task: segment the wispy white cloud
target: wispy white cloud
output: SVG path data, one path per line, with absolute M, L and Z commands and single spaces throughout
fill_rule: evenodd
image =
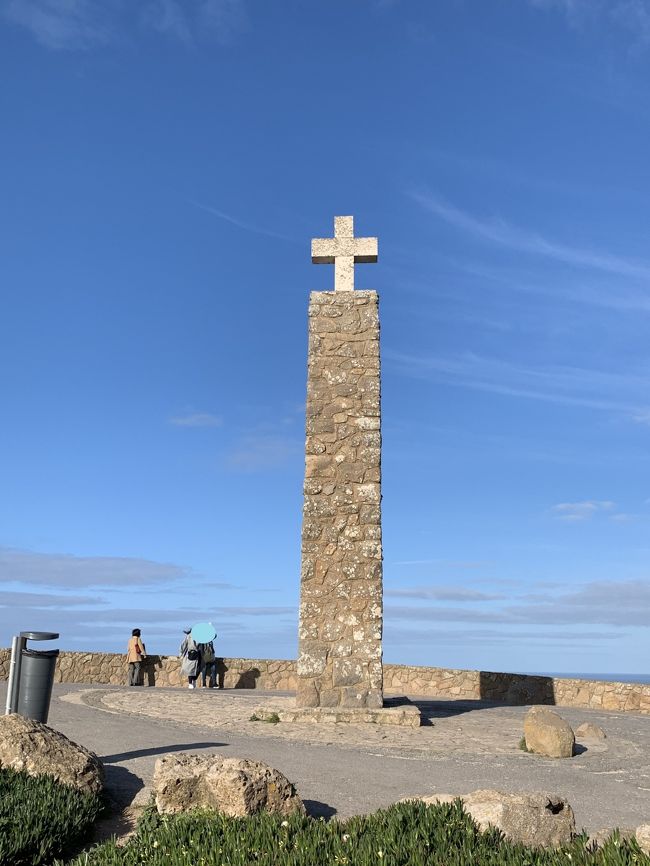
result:
M 166 622 L 176 622 L 189 623 L 196 622 L 198 618 L 207 617 L 205 610 L 197 609 L 189 605 L 183 607 L 165 608 L 148 607 L 144 608 L 110 608 L 110 618 L 120 622 L 128 622 L 132 620 L 161 623 Z M 220 620 L 251 616 L 258 617 L 297 616 L 297 606 L 225 606 L 220 604 L 217 611 L 209 615 Z M 203 602 L 208 611 L 212 610 L 211 604 L 205 602 L 205 596 Z
M 551 512 L 559 519 L 568 522 L 582 522 L 591 519 L 595 514 L 606 512 L 611 513 L 615 507 L 615 503 L 610 501 L 586 500 L 584 501 L 560 503 L 556 504 L 551 508 Z
M 203 412 L 196 412 L 183 415 L 174 416 L 169 419 L 169 423 L 174 426 L 183 427 L 219 427 L 223 425 L 223 421 L 222 417 L 211 413 Z
M 581 28 L 588 22 L 603 22 L 607 25 L 615 25 L 631 33 L 637 42 L 650 43 L 650 0 L 529 0 L 533 7 L 546 10 L 558 10 L 565 14 L 572 25 Z
M 593 250 L 574 247 L 553 241 L 538 233 L 519 228 L 499 218 L 485 219 L 476 217 L 446 202 L 438 196 L 427 192 L 410 192 L 410 197 L 426 210 L 445 222 L 466 233 L 487 242 L 518 251 L 545 257 L 574 266 L 587 268 L 616 274 L 620 276 L 650 279 L 650 263 L 625 258 Z
M 268 435 L 260 434 L 244 437 L 240 443 L 227 455 L 226 464 L 229 468 L 245 472 L 252 472 L 270 470 L 284 466 L 293 459 L 299 460 L 302 449 L 301 443 L 297 439 L 273 434 Z
M 487 563 L 478 561 L 453 561 L 437 559 L 421 559 L 419 560 L 405 560 L 392 562 L 391 565 L 398 566 L 438 565 L 442 567 L 449 568 L 471 569 L 484 567 Z
M 56 50 L 86 50 L 109 41 L 114 36 L 114 21 L 115 3 L 109 0 L 105 4 L 89 0 L 7 0 L 0 8 L 5 18 L 29 31 L 36 41 L 48 48 Z
M 476 590 L 461 587 L 427 586 L 421 587 L 390 589 L 385 589 L 385 596 L 389 597 L 400 598 L 427 599 L 440 601 L 463 602 L 479 602 L 503 599 L 503 595 L 483 592 Z
M 6 590 L 2 589 L 0 593 L 0 607 L 12 608 L 21 607 L 48 608 L 63 608 L 96 606 L 105 603 L 103 598 L 96 596 L 82 596 L 67 594 L 43 593 Z
M 385 609 L 386 621 L 403 620 L 420 620 L 438 622 L 452 622 L 463 621 L 487 623 L 505 623 L 511 621 L 511 617 L 503 610 L 488 610 L 480 608 L 458 607 L 416 605 L 394 605 L 386 604 Z
M 202 620 L 211 619 L 217 627 L 219 645 L 230 637 L 231 646 L 240 646 L 244 639 L 251 655 L 262 654 L 262 646 L 277 642 L 280 627 L 283 641 L 292 640 L 297 631 L 297 606 L 212 606 L 205 591 L 195 605 L 183 593 L 181 605 L 157 600 L 150 591 L 132 596 L 133 604 L 127 608 L 98 604 L 96 599 L 80 597 L 21 592 L 0 592 L 0 644 L 6 646 L 18 625 L 27 624 L 32 630 L 57 631 L 62 636 L 58 644 L 63 648 L 92 651 L 100 649 L 123 651 L 132 628 L 136 626 L 142 628 L 148 652 L 175 652 L 182 637 L 182 629 Z
M 615 629 L 609 631 L 597 630 L 545 630 L 532 633 L 527 629 L 508 629 L 457 625 L 450 629 L 436 627 L 435 632 L 428 628 L 419 628 L 412 625 L 402 627 L 393 622 L 387 622 L 383 641 L 389 653 L 391 644 L 415 647 L 431 646 L 436 647 L 443 646 L 478 647 L 484 653 L 487 647 L 506 645 L 541 646 L 546 649 L 551 641 L 554 647 L 568 645 L 573 651 L 577 645 L 609 641 L 620 640 L 620 631 Z M 482 663 L 479 656 L 478 664 Z
M 547 600 L 531 605 L 513 605 L 507 608 L 507 612 L 513 619 L 536 623 L 597 624 L 617 625 L 622 627 L 633 626 L 647 628 L 650 621 L 650 580 L 627 580 L 625 581 L 593 581 L 565 593 L 557 593 L 549 596 Z
M 186 43 L 188 43 L 207 35 L 223 43 L 228 42 L 245 24 L 246 19 L 243 0 L 150 0 L 143 9 L 142 21 L 145 26 Z
M 641 287 L 631 286 L 627 280 L 617 280 L 614 285 L 610 283 L 611 278 L 601 279 L 600 284 L 591 278 L 578 281 L 572 278 L 559 279 L 555 277 L 551 280 L 533 271 L 509 268 L 499 268 L 464 260 L 453 262 L 456 268 L 466 273 L 524 295 L 538 295 L 553 298 L 555 302 L 564 305 L 568 302 L 574 304 L 587 305 L 624 313 L 633 312 L 650 313 L 650 293 Z M 444 294 L 438 286 L 435 294 L 450 298 L 458 297 L 450 293 Z M 416 284 L 416 287 L 431 293 L 431 285 Z
M 220 219 L 229 223 L 243 230 L 254 233 L 268 236 L 279 239 L 293 241 L 296 239 L 277 231 L 251 223 L 213 207 L 196 201 L 190 200 L 190 204 L 213 215 Z
M 617 523 L 632 523 L 639 519 L 642 516 L 635 514 L 621 512 L 610 515 L 610 520 Z
M 601 5 L 601 0 L 529 0 L 532 6 L 544 9 L 558 9 L 570 16 L 586 13 L 590 9 L 595 9 Z
M 529 367 L 469 353 L 454 357 L 418 356 L 387 350 L 384 354 L 385 359 L 404 374 L 452 385 L 512 396 L 624 414 L 636 420 L 649 411 L 642 405 L 640 395 L 647 394 L 647 374 L 613 373 L 575 367 L 554 365 Z
M 68 587 L 123 587 L 155 584 L 159 586 L 181 580 L 190 576 L 189 569 L 178 565 L 137 558 L 121 557 L 83 557 L 64 554 L 34 552 L 4 547 L 0 547 L 0 583 L 14 582 L 32 585 L 36 584 L 59 588 Z
M 487 623 L 516 626 L 527 625 L 533 627 L 549 625 L 566 625 L 579 626 L 608 625 L 623 629 L 629 627 L 647 628 L 650 621 L 650 580 L 618 580 L 589 582 L 567 592 L 556 591 L 552 594 L 542 593 L 524 600 L 523 604 L 516 600 L 490 609 L 480 606 L 447 606 L 444 602 L 432 605 L 386 605 L 386 615 L 388 623 L 403 620 L 409 621 Z
M 221 42 L 227 42 L 240 30 L 245 26 L 246 18 L 243 0 L 199 0 L 197 10 L 197 22 L 200 27 L 211 33 Z
M 52 50 L 88 50 L 121 38 L 124 34 L 140 30 L 156 32 L 187 44 L 205 39 L 227 42 L 246 24 L 245 0 L 147 0 L 143 3 L 133 3 L 128 0 L 0 0 L 0 11 L 7 20 L 26 29 L 37 42 Z
M 184 43 L 192 42 L 192 33 L 189 20 L 179 0 L 154 0 L 143 5 L 141 16 L 141 21 L 144 26 L 165 35 L 175 38 Z

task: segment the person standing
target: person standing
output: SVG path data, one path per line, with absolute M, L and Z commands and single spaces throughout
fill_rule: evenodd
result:
M 196 686 L 196 680 L 201 667 L 201 655 L 198 644 L 194 640 L 191 635 L 191 629 L 187 627 L 184 631 L 185 636 L 180 646 L 179 653 L 181 660 L 181 673 L 188 678 L 188 688 L 193 690 Z
M 146 653 L 144 644 L 141 639 L 141 630 L 137 628 L 132 630 L 132 635 L 128 643 L 127 652 L 128 676 L 128 686 L 135 686 L 141 685 L 140 680 L 140 672 L 142 660 L 146 658 Z
M 206 688 L 206 680 L 209 676 L 209 688 L 215 688 L 216 684 L 216 659 L 213 642 L 198 644 L 201 655 L 202 663 L 201 671 L 202 683 L 202 687 Z

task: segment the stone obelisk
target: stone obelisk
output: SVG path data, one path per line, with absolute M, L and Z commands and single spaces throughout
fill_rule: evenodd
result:
M 303 707 L 383 707 L 382 638 L 382 567 L 380 466 L 381 449 L 379 324 L 377 291 L 354 291 L 354 264 L 377 262 L 377 238 L 354 238 L 352 217 L 334 217 L 334 238 L 312 240 L 312 263 L 335 265 L 335 291 L 313 291 L 310 296 L 306 436 L 306 464 L 304 492 L 297 704 Z

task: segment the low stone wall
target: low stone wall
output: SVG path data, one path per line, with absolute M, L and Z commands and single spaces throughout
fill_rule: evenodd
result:
M 271 690 L 296 690 L 295 662 L 286 660 L 217 658 L 217 673 L 219 685 L 225 688 L 241 688 Z M 54 682 L 123 685 L 127 683 L 127 667 L 124 654 L 70 652 L 62 651 L 57 661 Z M 180 674 L 180 659 L 176 656 L 149 655 L 142 664 L 143 681 L 145 686 L 160 686 L 177 687 L 187 684 L 187 679 Z M 0 650 L 0 680 L 8 678 L 10 650 Z
M 580 679 L 567 679 L 517 674 L 396 665 L 384 665 L 384 687 L 386 693 L 429 696 L 449 699 L 482 700 L 506 703 L 512 705 L 547 704 L 650 714 L 650 685 L 610 682 Z
M 384 668 L 384 693 L 437 698 L 445 700 L 483 700 L 518 705 L 543 704 L 650 714 L 650 685 L 556 678 L 515 674 L 386 664 Z M 297 684 L 296 661 L 284 660 L 225 658 L 218 660 L 218 682 L 222 687 L 286 691 L 295 691 Z M 55 677 L 57 682 L 119 685 L 127 682 L 125 656 L 121 654 L 68 652 L 62 651 L 58 660 Z M 174 656 L 149 656 L 143 665 L 144 685 L 179 687 L 185 682 L 180 673 L 180 660 Z M 10 650 L 0 648 L 0 680 L 8 678 Z

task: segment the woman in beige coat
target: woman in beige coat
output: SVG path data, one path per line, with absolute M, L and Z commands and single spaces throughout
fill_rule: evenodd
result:
M 140 669 L 142 660 L 146 657 L 145 647 L 141 639 L 141 630 L 137 628 L 132 630 L 132 636 L 129 641 L 127 651 L 128 675 L 128 686 L 135 686 L 140 685 Z

